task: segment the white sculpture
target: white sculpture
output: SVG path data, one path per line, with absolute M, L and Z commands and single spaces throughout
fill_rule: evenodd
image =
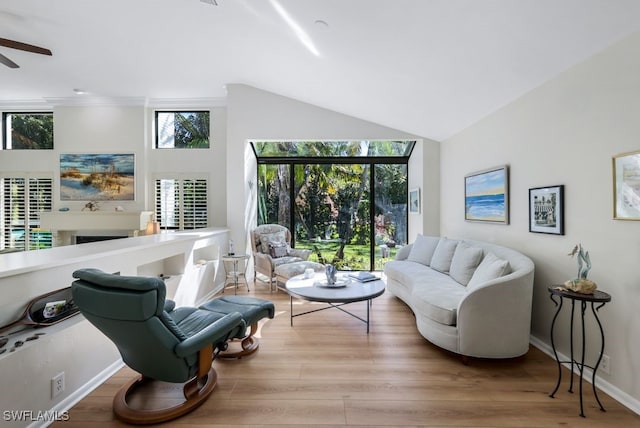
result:
M 593 294 L 597 287 L 593 281 L 587 279 L 588 272 L 591 268 L 591 263 L 589 253 L 588 251 L 584 251 L 581 244 L 577 244 L 568 255 L 572 257 L 577 254 L 578 270 L 577 278 L 565 282 L 564 286 L 568 289 L 575 292 L 583 294 Z

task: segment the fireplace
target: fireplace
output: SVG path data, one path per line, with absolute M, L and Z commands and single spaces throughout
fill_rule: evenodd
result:
M 152 218 L 153 212 L 149 211 L 132 211 L 128 212 L 106 211 L 85 212 L 81 211 L 40 212 L 41 228 L 52 230 L 54 246 L 70 245 L 82 243 L 136 236 L 144 232 Z

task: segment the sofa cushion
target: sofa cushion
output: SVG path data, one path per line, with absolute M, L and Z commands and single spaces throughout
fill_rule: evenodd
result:
M 466 288 L 455 281 L 448 276 L 441 274 L 437 274 L 439 277 L 437 281 L 433 280 L 426 286 L 422 287 L 414 287 L 412 294 L 412 300 L 411 305 L 414 311 L 423 315 L 439 323 L 447 325 L 456 325 L 457 321 L 457 309 L 459 304 L 467 293 Z
M 406 260 L 400 261 L 391 260 L 384 264 L 384 272 L 387 278 L 407 285 L 411 289 L 416 284 L 422 284 L 432 280 L 430 278 L 435 271 L 420 263 Z M 442 276 L 442 274 L 435 272 L 437 275 Z
M 418 235 L 415 241 L 407 258 L 407 260 L 419 263 L 429 267 L 433 254 L 440 240 L 440 237 Z
M 500 277 L 506 274 L 509 269 L 509 261 L 501 259 L 491 252 L 487 253 L 482 261 L 476 269 L 467 286 L 468 289 L 473 289 L 486 282 Z
M 456 248 L 451 263 L 449 274 L 454 280 L 461 284 L 466 286 L 469 282 L 483 257 L 483 249 L 479 247 L 473 247 L 463 241 L 456 246 Z
M 430 267 L 440 272 L 444 273 L 448 273 L 450 269 L 452 259 L 457 246 L 459 241 L 455 240 L 452 240 L 442 237 L 438 243 L 431 260 Z

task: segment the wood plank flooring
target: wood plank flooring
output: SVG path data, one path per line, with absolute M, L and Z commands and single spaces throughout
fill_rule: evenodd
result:
M 332 309 L 294 318 L 294 326 L 290 327 L 289 298 L 284 292 L 271 293 L 259 284 L 251 287 L 250 295 L 271 300 L 276 304 L 276 318 L 261 323 L 259 334 L 261 344 L 257 354 L 235 361 L 216 360 L 213 365 L 218 374 L 218 384 L 209 399 L 194 412 L 164 425 L 188 428 L 213 427 L 275 427 L 279 426 L 366 427 L 587 427 L 640 426 L 640 417 L 600 391 L 599 396 L 606 410 L 602 413 L 597 406 L 589 383 L 585 383 L 584 402 L 586 418 L 579 417 L 579 398 L 576 385 L 572 394 L 567 391 L 568 383 L 564 382 L 553 400 L 548 395 L 557 380 L 557 366 L 552 359 L 534 347 L 523 357 L 507 360 L 473 360 L 465 366 L 460 357 L 437 348 L 422 338 L 416 330 L 413 313 L 400 301 L 387 292 L 373 302 L 371 332 L 367 335 L 364 323 L 337 310 Z M 70 410 L 68 421 L 51 424 L 57 428 L 126 426 L 113 418 L 110 402 L 117 389 L 135 373 L 125 367 Z M 294 300 L 294 314 L 321 305 Z M 350 310 L 365 316 L 365 302 L 350 305 Z M 246 290 L 238 290 L 239 295 L 247 294 Z M 565 370 L 563 380 L 569 379 Z

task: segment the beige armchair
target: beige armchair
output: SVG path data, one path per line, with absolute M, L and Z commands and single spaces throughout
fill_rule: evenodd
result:
M 294 263 L 307 260 L 311 253 L 311 250 L 303 249 L 295 249 L 290 247 L 291 241 L 291 233 L 286 227 L 276 224 L 265 224 L 258 227 L 251 232 L 251 236 L 252 252 L 254 260 L 254 282 L 258 279 L 257 274 L 259 273 L 267 277 L 270 290 L 272 290 L 274 284 L 276 267 L 290 263 Z

